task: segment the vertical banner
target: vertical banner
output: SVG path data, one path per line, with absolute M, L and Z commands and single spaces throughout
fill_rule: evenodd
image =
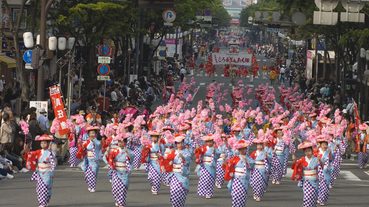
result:
M 50 98 L 52 105 L 54 113 L 56 119 L 58 119 L 60 123 L 60 127 L 59 134 L 62 135 L 69 133 L 69 130 L 67 126 L 67 116 L 62 98 L 62 96 L 60 91 L 60 87 L 59 85 L 56 85 L 49 87 Z

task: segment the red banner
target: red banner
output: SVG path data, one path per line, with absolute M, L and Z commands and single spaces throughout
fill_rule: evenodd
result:
M 64 135 L 70 132 L 67 126 L 67 116 L 61 94 L 60 87 L 59 85 L 55 85 L 50 87 L 49 88 L 50 98 L 52 105 L 55 117 L 55 118 L 59 120 L 60 124 L 59 136 L 60 135 Z

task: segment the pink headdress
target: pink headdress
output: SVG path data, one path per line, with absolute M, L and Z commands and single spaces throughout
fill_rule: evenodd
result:
M 29 131 L 29 125 L 26 121 L 22 120 L 19 122 L 19 124 L 24 135 L 28 135 Z
M 50 133 L 54 134 L 59 131 L 60 127 L 60 121 L 58 119 L 54 119 L 52 122 L 50 129 Z
M 258 125 L 262 125 L 264 123 L 263 118 L 263 113 L 261 112 L 259 112 L 256 117 L 255 120 Z
M 231 105 L 225 104 L 225 110 L 228 114 L 229 113 L 233 110 L 232 109 L 230 106 Z

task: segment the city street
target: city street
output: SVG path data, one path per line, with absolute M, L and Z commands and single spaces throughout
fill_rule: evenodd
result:
M 64 166 L 60 166 L 56 169 L 53 190 L 53 195 L 50 206 L 54 207 L 71 206 L 90 207 L 94 206 L 99 207 L 107 207 L 115 205 L 111 194 L 111 186 L 108 181 L 106 169 L 100 169 L 98 180 L 97 189 L 96 193 L 89 193 L 83 179 L 83 175 L 80 169 Z M 328 206 L 337 207 L 368 207 L 367 194 L 367 189 L 369 189 L 369 173 L 358 169 L 356 162 L 349 160 L 345 160 L 341 169 L 341 174 L 334 188 L 331 193 Z M 127 203 L 129 207 L 133 206 L 140 207 L 165 207 L 170 206 L 169 199 L 169 188 L 163 185 L 158 196 L 151 195 L 147 174 L 142 170 L 132 172 L 128 194 Z M 34 194 L 35 183 L 30 181 L 31 173 L 25 174 L 17 174 L 13 180 L 5 180 L 1 181 L 0 190 L 0 206 L 8 207 L 15 206 L 36 206 L 36 200 Z M 274 207 L 301 206 L 302 191 L 297 185 L 297 183 L 290 180 L 291 170 L 288 170 L 287 177 L 283 179 L 282 184 L 278 186 L 270 184 L 267 192 L 262 202 L 256 203 L 251 196 L 251 190 L 249 187 L 248 200 L 248 206 L 263 207 Z M 231 206 L 231 202 L 230 195 L 225 186 L 221 189 L 216 189 L 214 199 L 203 199 L 197 196 L 197 176 L 192 172 L 190 178 L 190 191 L 187 198 L 186 206 L 193 207 L 222 207 Z M 231 79 L 222 77 L 223 70 L 219 67 L 214 77 L 207 77 L 202 71 L 196 71 L 194 75 L 199 92 L 195 95 L 194 103 L 202 99 L 206 94 L 206 86 L 213 81 L 223 84 L 231 89 Z M 251 84 L 248 79 L 243 82 L 251 87 L 270 80 L 261 78 L 257 78 Z M 259 55 L 257 58 L 260 65 L 265 64 L 269 65 L 271 61 Z
M 101 168 L 98 178 L 97 189 L 95 193 L 89 193 L 83 179 L 83 175 L 81 171 L 75 168 L 71 169 L 65 166 L 60 166 L 56 169 L 53 190 L 53 195 L 51 200 L 50 207 L 110 207 L 115 205 L 111 193 L 111 186 L 107 177 L 107 170 Z M 369 172 L 365 173 L 356 166 L 356 162 L 345 160 L 341 169 L 341 174 L 334 188 L 331 193 L 328 206 L 335 207 L 367 207 L 368 203 L 367 199 L 369 186 Z M 163 185 L 161 190 L 157 196 L 151 194 L 149 184 L 145 171 L 136 171 L 132 173 L 128 192 L 127 207 L 167 207 L 171 206 L 169 202 L 169 188 Z M 37 206 L 37 202 L 34 193 L 35 183 L 30 181 L 31 173 L 25 174 L 17 174 L 13 180 L 5 180 L 1 181 L 0 190 L 0 206 L 4 207 L 29 206 Z M 264 198 L 261 202 L 257 203 L 251 197 L 251 190 L 249 187 L 248 200 L 248 206 L 257 207 L 278 207 L 301 206 L 302 192 L 297 183 L 290 180 L 291 172 L 290 169 L 287 176 L 280 186 L 270 185 Z M 214 198 L 210 199 L 204 199 L 197 196 L 197 177 L 192 173 L 190 177 L 190 191 L 187 198 L 186 206 L 191 207 L 226 207 L 231 206 L 231 199 L 229 194 L 224 185 L 223 189 L 216 189 Z

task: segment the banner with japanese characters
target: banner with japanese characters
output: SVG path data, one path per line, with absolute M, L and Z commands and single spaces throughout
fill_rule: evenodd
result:
M 64 135 L 70 132 L 67 126 L 67 116 L 64 105 L 59 85 L 55 85 L 50 87 L 49 88 L 50 98 L 52 105 L 54 113 L 56 119 L 58 119 L 60 124 L 59 135 Z
M 212 53 L 212 59 L 213 65 L 233 65 L 246 66 L 250 66 L 252 65 L 252 61 L 253 55 L 247 52 L 241 52 L 239 53 Z

